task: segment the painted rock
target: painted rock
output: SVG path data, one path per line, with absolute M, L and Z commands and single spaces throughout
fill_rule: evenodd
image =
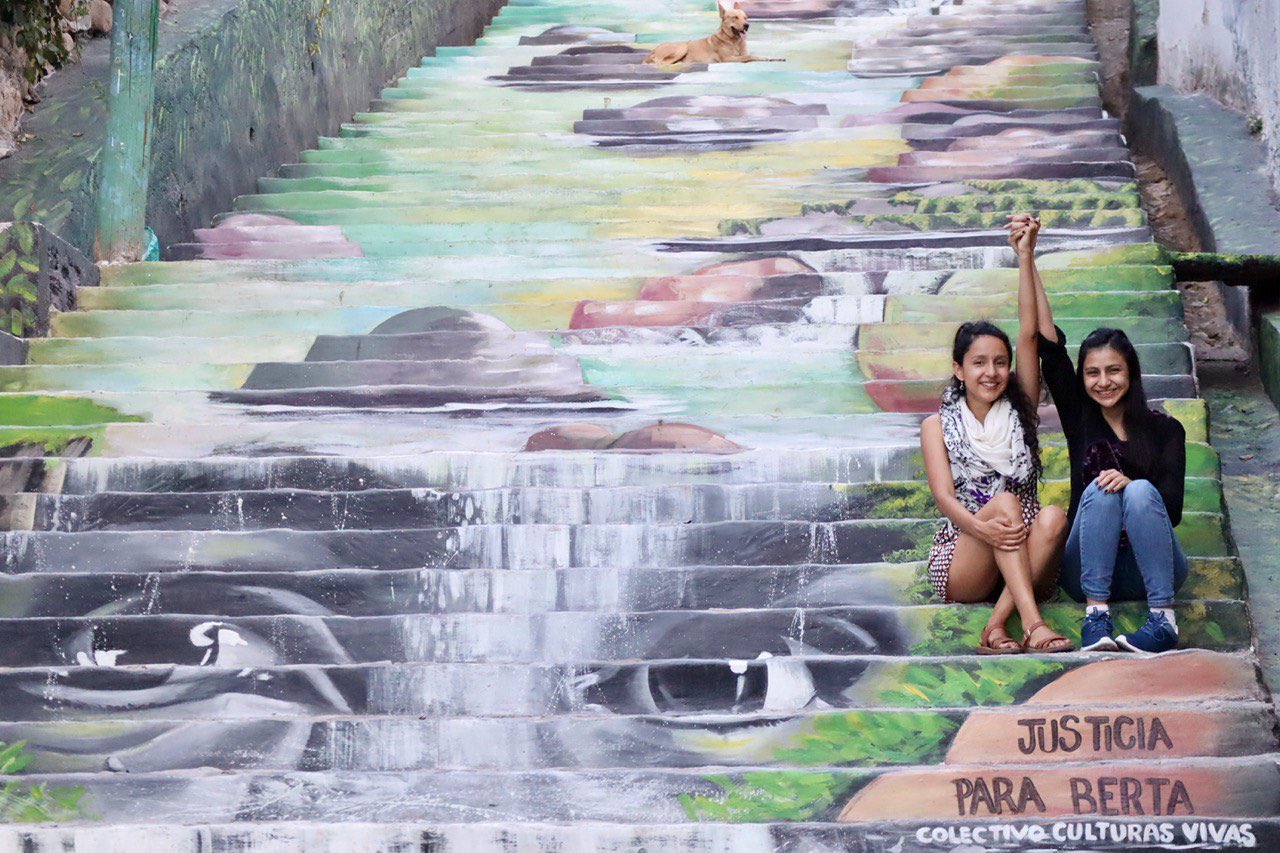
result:
M 573 314 L 569 325 L 570 329 L 596 328 L 614 326 L 664 327 L 669 326 L 701 325 L 713 310 L 713 303 L 680 301 L 638 302 L 614 302 L 584 301 L 579 303 Z
M 523 448 L 525 452 L 533 452 L 555 450 L 581 450 L 604 449 L 615 439 L 614 434 L 602 425 L 591 423 L 571 423 L 547 428 L 531 435 Z
M 1270 716 L 1258 706 L 1254 708 L 1207 711 L 1182 709 L 1162 710 L 1159 706 L 1116 709 L 1016 708 L 971 713 L 957 733 L 946 756 L 946 764 L 985 764 L 1014 762 L 1043 763 L 1127 759 L 1155 760 L 1201 756 L 1227 757 L 1262 754 L 1274 751 L 1276 743 Z
M 1101 661 L 1067 672 L 1029 698 L 1026 705 L 1081 705 L 1137 700 L 1150 703 L 1171 702 L 1191 702 L 1203 700 L 1262 699 L 1256 671 L 1247 660 L 1233 656 L 1190 650 L 1184 652 L 1143 659 L 1114 659 Z
M 1098 816 L 1118 817 L 1271 816 L 1280 812 L 1280 771 L 1272 760 L 1242 762 L 1219 760 L 1212 763 L 1110 763 L 1049 767 L 955 767 L 943 769 L 893 772 L 874 779 L 851 799 L 837 818 L 841 822 L 914 819 L 921 820 Z
M 659 423 L 632 430 L 622 434 L 608 448 L 612 450 L 647 451 L 665 451 L 670 450 L 720 454 L 741 452 L 742 447 L 719 434 L 699 426 L 682 423 Z

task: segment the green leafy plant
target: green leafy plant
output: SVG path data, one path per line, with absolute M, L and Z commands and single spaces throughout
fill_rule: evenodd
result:
M 27 61 L 24 74 L 29 83 L 36 84 L 49 70 L 58 68 L 71 58 L 72 53 L 63 42 L 62 19 L 58 0 L 11 0 L 0 4 L 0 27 L 10 31 L 16 46 L 24 51 Z M 84 3 L 78 2 L 72 6 L 71 15 L 84 14 Z
M 85 793 L 84 787 L 50 787 L 45 784 L 27 785 L 15 780 L 3 784 L 0 788 L 0 823 L 27 823 L 64 821 L 84 817 L 82 802 Z M 30 762 L 31 756 L 25 752 L 26 742 L 18 741 L 7 745 L 0 743 L 0 776 L 11 776 L 22 772 Z

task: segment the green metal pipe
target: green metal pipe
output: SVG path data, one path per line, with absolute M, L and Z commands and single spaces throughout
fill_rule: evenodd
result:
M 102 262 L 138 261 L 146 250 L 145 221 L 154 97 L 154 73 L 160 0 L 116 0 L 111 38 L 107 131 L 102 155 L 94 249 L 95 260 Z

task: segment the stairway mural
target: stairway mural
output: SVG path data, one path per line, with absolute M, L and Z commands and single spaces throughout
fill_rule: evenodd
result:
M 991 819 L 1016 822 L 1005 841 L 1073 847 L 1261 839 L 1280 807 L 1273 706 L 1259 679 L 1241 573 L 1225 529 L 1219 475 L 1171 272 L 1147 227 L 1119 126 L 1100 109 L 1097 56 L 1077 0 L 935 3 L 906 0 L 748 0 L 752 51 L 786 63 L 644 66 L 647 44 L 711 33 L 715 8 L 702 0 L 520 0 L 507 6 L 475 47 L 439 48 L 360 114 L 175 252 L 183 260 L 109 268 L 18 367 L 0 367 L 6 558 L 0 591 L 0 737 L 8 820 L 152 825 L 150 839 L 188 850 L 179 825 L 211 826 L 229 850 L 319 849 L 346 831 L 381 849 L 470 849 L 489 844 L 707 850 L 927 848 Z M 1186 651 L 1158 658 L 1068 655 L 981 659 L 971 654 L 987 611 L 933 600 L 922 561 L 937 522 L 918 457 L 918 421 L 936 407 L 956 322 L 978 316 L 1013 322 L 1016 272 L 1000 226 L 1016 210 L 1041 212 L 1044 282 L 1071 343 L 1099 325 L 1122 324 L 1141 349 L 1148 391 L 1188 427 L 1187 512 L 1178 533 L 1194 565 L 1179 605 Z M 1053 408 L 1045 407 L 1047 500 L 1066 502 L 1066 455 Z M 93 837 L 51 827 L 27 836 L 40 850 Z M 1057 629 L 1078 631 L 1078 608 L 1061 602 L 1044 611 Z M 1109 823 L 1035 823 L 1079 815 Z

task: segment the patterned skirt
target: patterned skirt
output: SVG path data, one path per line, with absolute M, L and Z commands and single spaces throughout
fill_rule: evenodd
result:
M 935 594 L 944 602 L 950 603 L 948 592 L 949 574 L 956 544 L 960 534 L 956 527 L 944 523 L 935 535 L 928 557 L 928 577 Z M 1039 514 L 1040 506 L 1035 483 L 1025 483 L 1010 490 L 1020 501 L 1023 523 L 1029 526 Z

